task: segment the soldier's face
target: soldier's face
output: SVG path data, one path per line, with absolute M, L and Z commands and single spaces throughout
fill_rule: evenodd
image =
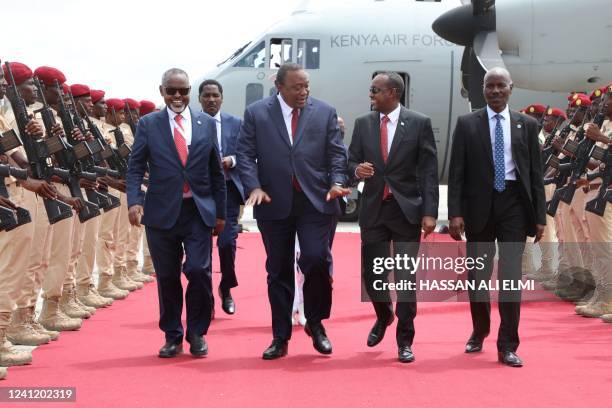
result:
M 168 107 L 175 113 L 182 113 L 187 107 L 190 100 L 189 92 L 190 90 L 190 86 L 188 82 L 188 78 L 182 74 L 174 74 L 167 80 L 165 84 L 160 85 L 160 93 Z
M 4 77 L 4 73 L 0 73 L 0 99 L 4 98 L 4 96 L 5 96 L 8 84 Z
M 49 86 L 43 85 L 44 87 L 44 92 L 45 98 L 48 104 L 54 106 L 58 104 L 59 96 L 57 90 L 54 86 Z
M 213 85 L 207 85 L 203 87 L 202 92 L 199 97 L 199 100 L 203 110 L 209 115 L 214 117 L 219 111 L 221 107 L 223 100 L 223 96 L 219 90 L 217 85 L 211 84 Z
M 93 113 L 93 103 L 91 99 L 91 96 L 87 95 L 87 96 L 80 97 L 76 100 L 80 114 L 83 115 L 91 116 Z M 84 110 L 81 109 L 80 105 L 83 105 L 82 106 Z
M 32 78 L 29 78 L 24 82 L 20 85 L 18 87 L 19 92 L 27 105 L 31 105 L 36 102 L 37 98 L 37 91 Z
M 484 86 L 484 98 L 490 108 L 496 112 L 500 112 L 503 111 L 508 103 L 512 90 L 512 84 L 510 79 L 503 75 L 492 74 L 488 76 Z
M 287 72 L 283 83 L 278 83 L 277 88 L 283 99 L 290 107 L 302 109 L 305 105 L 309 94 L 309 77 L 305 70 L 296 70 Z
M 107 106 L 106 102 L 104 98 L 102 98 L 93 105 L 93 109 L 94 115 L 95 117 L 100 118 L 105 117 L 107 113 Z
M 557 116 L 548 115 L 544 117 L 543 126 L 544 130 L 548 133 L 551 133 L 555 126 L 556 126 L 557 120 Z

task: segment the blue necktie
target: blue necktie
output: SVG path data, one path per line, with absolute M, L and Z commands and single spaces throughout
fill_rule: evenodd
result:
M 504 140 L 503 129 L 501 123 L 502 116 L 497 113 L 494 117 L 497 121 L 495 128 L 494 151 L 494 163 L 495 167 L 494 182 L 494 189 L 499 192 L 505 191 L 505 169 L 504 146 Z

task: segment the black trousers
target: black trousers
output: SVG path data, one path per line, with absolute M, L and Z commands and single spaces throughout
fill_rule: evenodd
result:
M 507 181 L 505 190 L 500 193 L 494 192 L 491 210 L 488 221 L 484 229 L 478 233 L 470 232 L 466 225 L 467 251 L 467 257 L 483 257 L 485 267 L 481 270 L 472 269 L 468 273 L 468 279 L 476 284 L 477 289 L 481 281 L 488 281 L 492 277 L 494 258 L 497 250 L 495 243 L 496 239 L 499 247 L 498 278 L 501 287 L 502 281 L 514 282 L 515 287 L 522 277 L 521 269 L 522 255 L 525 247 L 527 218 L 520 192 L 518 182 Z M 516 351 L 520 342 L 518 332 L 520 317 L 520 306 L 521 294 L 520 290 L 499 290 L 499 310 L 501 321 L 498 334 L 497 345 L 498 351 Z M 471 312 L 474 335 L 482 339 L 490 333 L 490 295 L 488 290 L 477 290 L 469 290 Z
M 308 322 L 317 323 L 330 317 L 332 301 L 332 290 L 329 274 L 331 259 L 329 240 L 333 216 L 321 213 L 314 207 L 303 192 L 294 191 L 292 209 L 289 217 L 281 220 L 258 220 L 257 223 L 261 233 L 267 256 L 266 264 L 269 302 L 271 306 L 273 335 L 275 339 L 290 340 L 292 329 L 291 319 L 295 288 L 294 264 L 295 260 L 295 238 L 297 233 L 300 245 L 300 257 L 297 262 L 305 278 L 303 288 L 305 316 Z
M 217 241 L 218 252 L 220 263 L 220 269 L 222 277 L 219 286 L 222 291 L 228 290 L 238 286 L 235 267 L 236 249 L 236 245 L 238 234 L 238 229 L 237 220 L 242 202 L 241 196 L 233 181 L 227 179 L 226 183 L 227 191 L 226 218 L 224 230 L 219 235 Z
M 388 281 L 387 274 L 377 275 L 373 274 L 369 266 L 373 264 L 373 257 L 389 257 L 393 246 L 393 255 L 405 253 L 409 256 L 413 257 L 417 256 L 421 234 L 421 226 L 412 224 L 408 222 L 395 199 L 391 198 L 383 203 L 377 222 L 373 227 L 361 228 L 362 254 L 362 266 L 367 266 L 362 269 L 362 276 L 366 291 L 372 302 L 377 318 L 382 321 L 387 321 L 393 313 L 393 307 L 390 294 L 386 291 L 374 290 L 374 280 L 380 279 L 384 282 Z M 397 293 L 396 315 L 398 319 L 396 338 L 398 346 L 411 346 L 415 335 L 414 320 L 417 312 L 416 293 L 402 291 Z M 396 283 L 402 280 L 416 282 L 416 275 L 404 271 L 400 272 L 396 270 L 394 274 Z
M 169 229 L 159 229 L 146 227 L 147 240 L 155 270 L 158 287 L 159 307 L 160 314 L 159 327 L 164 332 L 167 341 L 178 343 L 182 341 L 184 333 L 181 318 L 183 303 L 183 291 L 181 281 L 181 269 L 185 275 L 188 281 L 185 297 L 186 304 L 187 336 L 192 335 L 200 336 L 206 334 L 210 324 L 212 301 L 211 249 L 212 243 L 212 229 L 205 225 L 193 199 L 184 199 L 182 205 L 179 217 L 175 225 Z M 184 253 L 186 255 L 184 263 L 181 267 Z

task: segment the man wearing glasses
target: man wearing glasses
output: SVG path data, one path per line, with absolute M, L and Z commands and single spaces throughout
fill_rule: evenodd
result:
M 203 113 L 193 111 L 188 107 L 190 86 L 187 73 L 174 67 L 164 73 L 160 90 L 167 108 L 140 118 L 127 176 L 127 189 L 130 224 L 138 226 L 141 221 L 146 227 L 147 239 L 157 277 L 160 311 L 159 327 L 165 334 L 166 343 L 159 351 L 159 357 L 164 358 L 174 357 L 182 352 L 183 328 L 181 321 L 183 294 L 181 282 L 181 269 L 187 277 L 186 301 L 187 323 L 186 338 L 190 345 L 190 352 L 195 357 L 204 357 L 209 351 L 204 337 L 210 324 L 212 304 L 211 256 L 212 233 L 219 233 L 224 229 L 226 190 L 225 180 L 216 143 L 216 127 L 214 119 Z M 145 197 L 140 187 L 148 163 L 149 186 Z
M 437 153 L 430 119 L 424 115 L 407 109 L 400 104 L 400 99 L 404 92 L 404 84 L 401 76 L 394 72 L 378 74 L 371 83 L 370 95 L 372 111 L 356 119 L 349 151 L 349 175 L 365 182 L 362 194 L 359 218 L 362 244 L 362 270 L 365 288 L 376 312 L 376 321 L 368 336 L 367 345 L 373 347 L 382 341 L 387 327 L 394 321 L 393 307 L 389 291 L 374 282 L 381 279 L 386 282 L 387 273 L 380 275 L 373 274 L 372 263 L 374 257 L 389 257 L 391 242 L 394 247 L 394 255 L 407 251 L 410 256 L 416 257 L 422 229 L 426 236 L 434 230 L 436 224 L 439 194 L 438 190 Z M 413 321 L 416 314 L 416 301 L 414 290 L 397 291 L 397 303 L 395 314 L 398 318 L 396 334 L 399 361 L 405 363 L 415 361 L 411 347 L 415 333 Z M 415 282 L 415 275 L 409 273 L 400 279 L 401 272 L 395 270 L 395 282 L 406 279 Z

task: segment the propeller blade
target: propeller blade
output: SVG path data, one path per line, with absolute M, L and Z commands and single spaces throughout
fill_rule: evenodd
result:
M 495 0 L 472 0 L 473 9 L 473 13 L 475 16 L 482 15 L 483 15 L 489 11 L 495 4 Z
M 501 55 L 497 33 L 493 30 L 488 32 L 479 32 L 474 39 L 473 44 L 474 52 L 478 60 L 484 69 L 488 70 L 494 67 L 500 67 L 505 68 L 505 65 Z

